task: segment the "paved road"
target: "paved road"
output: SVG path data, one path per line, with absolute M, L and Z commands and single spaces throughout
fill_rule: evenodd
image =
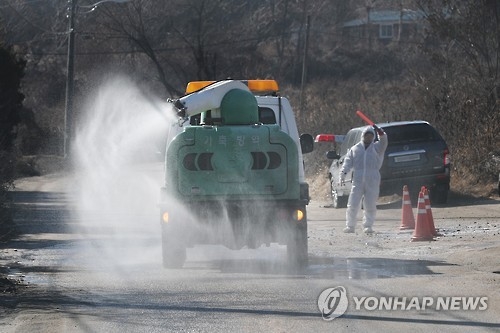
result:
M 436 221 L 446 235 L 433 242 L 410 243 L 411 232 L 399 232 L 400 206 L 380 207 L 376 235 L 368 236 L 361 233 L 346 235 L 341 233 L 345 211 L 328 208 L 325 203 L 313 201 L 309 207 L 310 266 L 300 271 L 290 269 L 285 262 L 285 248 L 279 245 L 253 250 L 232 251 L 216 246 L 201 246 L 188 250 L 188 262 L 183 270 L 166 270 L 161 267 L 160 238 L 156 211 L 124 208 L 87 211 L 75 203 L 75 195 L 39 184 L 33 187 L 22 187 L 13 194 L 19 208 L 16 219 L 22 233 L 20 238 L 2 248 L 2 258 L 9 263 L 11 277 L 21 277 L 28 286 L 17 293 L 2 295 L 3 316 L 0 320 L 0 332 L 167 332 L 172 331 L 195 332 L 252 332 L 395 331 L 438 332 L 474 331 L 495 332 L 500 329 L 500 281 L 498 261 L 479 264 L 474 258 L 480 256 L 486 258 L 499 254 L 500 234 L 500 210 L 498 201 L 457 201 L 456 205 L 434 209 Z M 324 320 L 318 308 L 318 297 L 327 288 L 344 287 L 349 305 L 344 315 L 329 321 Z M 478 302 L 476 311 L 464 311 L 462 296 Z M 377 309 L 382 300 L 400 302 L 385 308 Z M 446 302 L 448 297 L 461 297 L 455 301 L 450 299 L 437 310 L 437 301 Z M 462 259 L 455 258 L 452 253 L 460 251 Z M 48 182 L 54 184 L 60 181 L 56 176 Z M 488 303 L 486 309 L 479 310 L 483 301 Z M 423 309 L 424 297 L 430 305 Z M 32 181 L 47 182 L 47 178 Z

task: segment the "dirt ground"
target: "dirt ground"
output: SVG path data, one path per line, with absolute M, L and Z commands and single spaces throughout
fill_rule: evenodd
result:
M 361 215 L 360 211 L 358 225 L 355 234 L 343 234 L 345 209 L 333 209 L 328 202 L 311 202 L 310 206 L 320 207 L 318 215 L 310 215 L 309 242 L 310 253 L 320 256 L 361 257 L 408 258 L 426 260 L 431 259 L 441 261 L 460 266 L 467 271 L 477 271 L 500 274 L 500 199 L 476 199 L 471 202 L 471 198 L 452 194 L 450 200 L 455 206 L 432 207 L 432 219 L 439 234 L 431 241 L 412 241 L 415 230 L 400 230 L 402 219 L 401 201 L 397 201 L 391 204 L 383 204 L 378 207 L 377 218 L 374 228 L 375 235 L 366 235 L 362 233 Z M 500 277 L 491 276 L 500 285 Z M 314 208 L 310 207 L 309 211 L 317 212 Z M 415 217 L 417 210 L 414 206 L 413 210 Z

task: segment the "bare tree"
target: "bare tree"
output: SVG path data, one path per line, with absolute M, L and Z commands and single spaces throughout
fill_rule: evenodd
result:
M 159 80 L 169 95 L 178 95 L 182 92 L 177 88 L 190 80 L 212 80 L 242 73 L 241 64 L 245 64 L 258 41 L 256 34 L 252 35 L 251 16 L 248 12 L 251 2 L 241 2 L 237 3 L 227 0 L 151 1 L 136 0 L 119 9 L 103 8 L 103 19 L 100 24 L 118 41 L 129 41 L 136 50 L 146 55 L 154 65 Z
M 468 158 L 454 161 L 455 166 L 462 172 L 474 175 L 479 179 L 492 176 L 484 173 L 482 169 L 492 152 L 498 151 L 497 134 L 500 130 L 500 112 L 498 95 L 500 87 L 499 73 L 500 35 L 500 4 L 496 1 L 485 0 L 479 1 L 439 1 L 425 0 L 418 3 L 427 14 L 429 29 L 423 50 L 429 60 L 427 71 L 420 72 L 417 81 L 421 86 L 422 100 L 429 116 L 442 125 L 443 130 L 457 153 Z

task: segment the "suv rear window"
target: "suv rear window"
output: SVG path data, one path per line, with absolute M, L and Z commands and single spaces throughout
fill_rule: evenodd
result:
M 389 127 L 384 127 L 384 130 L 387 134 L 389 138 L 389 145 L 399 144 L 412 142 L 435 141 L 439 141 L 443 140 L 437 131 L 431 126 L 427 124 L 409 124 L 409 125 Z

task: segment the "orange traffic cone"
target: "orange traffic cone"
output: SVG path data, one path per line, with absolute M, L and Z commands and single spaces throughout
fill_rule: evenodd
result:
M 424 193 L 420 191 L 418 200 L 417 217 L 415 228 L 411 241 L 429 241 L 433 240 L 433 236 L 428 222 L 427 213 L 425 205 Z
M 401 230 L 415 229 L 415 219 L 413 213 L 411 200 L 409 192 L 407 185 L 404 185 L 403 188 L 402 212 L 402 219 L 400 229 Z
M 433 236 L 441 236 L 437 231 L 435 227 L 431 206 L 429 194 L 427 187 L 423 186 L 422 190 L 424 194 L 425 205 L 426 209 L 428 222 L 430 230 Z

